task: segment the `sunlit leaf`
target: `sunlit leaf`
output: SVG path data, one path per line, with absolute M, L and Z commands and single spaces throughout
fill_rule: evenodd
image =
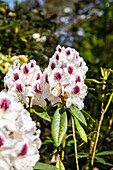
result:
M 56 166 L 55 168 L 55 166 L 43 163 L 37 162 L 33 168 L 35 170 L 58 170 Z
M 80 124 L 78 120 L 77 120 L 75 116 L 74 118 L 76 126 L 77 129 L 79 134 L 83 141 L 84 140 L 86 143 L 87 141 L 87 136 L 83 128 Z
M 56 164 L 56 166 L 58 169 L 59 170 L 65 170 L 65 168 L 62 162 L 63 161 L 58 160 Z
M 35 108 L 35 109 L 30 109 L 31 112 L 35 113 L 37 115 L 43 119 L 48 121 L 51 122 L 51 119 L 50 116 L 48 114 L 44 109 L 38 106 L 37 107 L 36 106 L 32 108 Z M 37 108 L 37 109 L 36 109 Z
M 58 108 L 55 112 L 53 117 L 51 126 L 53 141 L 54 139 L 55 144 L 57 147 L 61 144 L 64 137 L 66 133 L 67 129 L 67 115 L 65 110 L 63 113 L 60 113 L 60 108 Z
M 87 126 L 87 123 L 85 118 L 82 112 L 75 106 L 72 105 L 69 107 L 70 111 L 70 112 L 74 118 L 76 117 L 80 122 Z

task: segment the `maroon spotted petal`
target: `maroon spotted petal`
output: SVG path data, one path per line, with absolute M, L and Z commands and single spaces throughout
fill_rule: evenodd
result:
M 15 81 L 19 79 L 19 74 L 18 73 L 14 73 L 14 79 Z
M 26 74 L 30 73 L 29 72 L 29 68 L 25 65 L 23 69 L 23 73 Z
M 11 103 L 9 99 L 5 98 L 4 97 L 1 101 L 0 106 L 0 108 L 4 110 L 5 112 L 8 108 L 9 110 L 10 103 Z
M 77 85 L 73 88 L 72 93 L 73 94 L 79 94 L 80 91 L 80 87 Z
M 0 134 L 0 149 L 3 144 L 4 144 L 4 140 L 2 136 Z
M 58 73 L 55 73 L 54 77 L 56 81 L 57 79 L 59 81 L 62 77 L 62 76 L 60 72 L 56 72 Z
M 68 73 L 71 74 L 73 73 L 73 68 L 74 67 L 70 66 L 68 68 Z
M 28 151 L 28 147 L 27 144 L 24 144 L 21 151 L 18 155 L 19 156 L 17 157 L 26 155 Z
M 22 84 L 17 84 L 16 86 L 17 92 L 21 93 L 22 91 L 23 93 L 23 88 Z

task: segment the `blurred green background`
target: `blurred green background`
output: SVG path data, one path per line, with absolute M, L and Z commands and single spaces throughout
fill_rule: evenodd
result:
M 113 60 L 112 62 L 113 54 L 113 0 L 26 0 L 20 1 L 0 0 L 0 90 L 4 89 L 3 88 L 3 79 L 7 71 L 9 66 L 13 63 L 15 59 L 20 58 L 21 64 L 30 60 L 31 59 L 35 59 L 40 66 L 42 70 L 47 66 L 49 59 L 53 54 L 57 45 L 60 44 L 62 46 L 69 46 L 75 48 L 85 60 L 89 68 L 87 75 L 88 78 L 93 78 L 99 80 L 101 75 L 100 72 L 100 67 L 109 68 L 113 69 Z M 93 86 L 91 83 L 90 87 L 95 88 L 97 92 L 88 91 L 89 92 L 85 100 L 85 109 L 97 122 L 93 124 L 90 120 L 88 120 L 89 126 L 86 130 L 87 134 L 92 131 L 97 130 L 98 122 L 100 115 L 101 105 L 100 107 L 101 99 L 100 95 L 101 93 L 101 86 L 93 84 Z M 97 148 L 97 151 L 113 150 L 113 127 L 112 123 L 113 115 L 113 103 L 105 116 L 101 130 L 100 141 Z M 54 148 L 51 137 L 50 132 L 50 124 L 41 120 L 43 125 L 45 125 L 42 129 L 42 140 L 44 143 L 44 147 L 42 144 L 41 153 L 41 162 L 50 162 L 52 155 L 52 151 Z M 66 154 L 64 162 L 67 170 L 75 170 L 74 164 L 75 164 L 74 156 L 68 156 L 74 153 L 73 140 L 68 140 L 66 147 Z M 89 153 L 90 142 L 93 136 L 90 136 L 88 143 L 83 145 L 78 148 L 79 151 Z M 103 163 L 98 162 L 94 165 L 102 170 L 106 169 L 110 169 L 110 167 Z M 113 165 L 113 156 L 106 156 L 105 160 Z M 86 158 L 79 159 L 81 169 L 85 168 L 84 167 L 83 161 L 86 161 Z M 109 79 L 113 79 L 113 75 L 111 74 Z M 51 162 L 55 163 L 55 157 Z M 46 136 L 49 136 L 45 143 Z M 109 99 L 106 97 L 105 102 Z M 80 140 L 78 135 L 78 137 L 78 143 Z M 70 127 L 70 121 L 69 123 L 69 129 Z

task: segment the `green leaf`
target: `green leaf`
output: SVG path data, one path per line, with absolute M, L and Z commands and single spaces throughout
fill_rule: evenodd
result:
M 75 106 L 72 105 L 70 107 L 69 106 L 70 112 L 74 118 L 76 118 L 82 123 L 87 126 L 87 123 L 85 118 L 82 112 Z
M 78 159 L 84 158 L 88 157 L 88 154 L 86 153 L 79 153 L 78 155 Z M 70 154 L 72 155 L 68 155 L 68 157 L 75 156 L 75 154 Z
M 23 37 L 21 37 L 21 41 L 26 42 L 27 42 L 27 39 Z
M 40 106 L 36 106 L 32 108 L 36 108 L 34 109 L 31 108 L 30 111 L 31 112 L 35 113 L 37 115 L 43 119 L 48 121 L 51 122 L 51 119 L 47 112 L 42 108 Z
M 86 112 L 87 111 L 82 110 L 81 109 L 82 112 L 94 122 L 96 121 Z
M 87 142 L 87 136 L 84 130 L 77 119 L 76 118 L 75 116 L 74 118 L 76 126 L 77 129 L 79 134 L 83 141 Z
M 67 115 L 65 110 L 63 113 L 60 113 L 60 110 L 62 109 L 58 108 L 55 112 L 53 117 L 51 126 L 52 136 L 56 146 L 58 147 L 62 142 L 63 139 L 67 130 Z
M 59 170 L 65 170 L 65 168 L 62 162 L 63 161 L 58 160 L 56 164 L 56 166 L 58 169 Z
M 100 152 L 95 155 L 97 156 L 102 156 L 109 155 L 113 155 L 113 151 L 102 151 L 104 152 Z
M 11 28 L 11 25 L 8 25 L 4 26 L 0 26 L 0 31 L 1 31 Z
M 102 158 L 95 156 L 95 158 L 97 161 L 98 162 L 104 164 L 104 165 L 113 166 L 113 164 L 107 162 Z
M 43 163 L 37 162 L 33 168 L 35 170 L 58 170 L 55 166 Z
M 1 53 L 0 54 L 0 59 L 7 62 L 11 62 L 10 61 L 6 56 Z

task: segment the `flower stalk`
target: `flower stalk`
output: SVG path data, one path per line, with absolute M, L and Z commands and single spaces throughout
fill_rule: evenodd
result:
M 77 145 L 75 133 L 74 122 L 73 116 L 71 116 L 72 124 L 73 136 L 74 142 L 75 154 L 76 164 L 77 170 L 79 170 L 78 157 L 77 149 Z

